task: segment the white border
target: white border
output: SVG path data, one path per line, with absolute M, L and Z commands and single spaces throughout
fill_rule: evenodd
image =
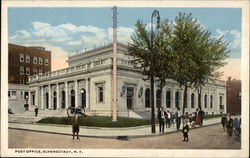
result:
M 65 156 L 69 157 L 78 156 L 83 156 L 88 157 L 92 156 L 99 157 L 171 157 L 204 157 L 202 156 L 211 157 L 247 157 L 249 152 L 249 79 L 249 14 L 249 0 L 229 1 L 198 1 L 194 0 L 182 1 L 110 1 L 76 1 L 72 0 L 66 1 L 44 1 L 46 0 L 32 1 L 23 0 L 15 1 L 5 1 L 2 2 L 2 23 L 1 37 L 2 41 L 1 48 L 1 87 L 1 134 L 1 156 L 23 156 L 28 157 L 41 156 L 45 157 L 48 156 L 52 157 Z M 227 8 L 242 8 L 242 61 L 241 69 L 242 91 L 242 142 L 242 150 L 171 150 L 143 149 L 139 150 L 137 149 L 131 150 L 105 149 L 87 149 L 83 149 L 84 154 L 53 154 L 55 155 L 45 154 L 40 155 L 36 154 L 15 154 L 13 149 L 8 149 L 8 130 L 7 117 L 8 119 L 7 111 L 8 105 L 7 107 L 8 98 L 7 94 L 8 88 L 8 72 L 7 68 L 8 62 L 8 45 L 7 8 L 10 7 L 110 7 L 114 5 L 121 7 L 192 7 L 211 7 L 216 8 L 220 7 Z

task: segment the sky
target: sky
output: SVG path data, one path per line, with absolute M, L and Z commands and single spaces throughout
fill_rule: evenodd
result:
M 112 42 L 112 11 L 111 7 L 86 8 L 58 8 L 40 7 L 26 8 L 20 7 L 16 8 L 12 7 L 8 9 L 8 39 L 10 43 L 26 46 L 42 46 L 52 52 L 52 71 L 67 67 L 66 61 L 69 55 L 77 52 L 81 52 L 85 50 L 85 47 L 88 50 L 108 44 Z M 156 9 L 160 12 L 161 21 L 168 20 L 173 21 L 179 12 L 192 13 L 192 16 L 198 20 L 205 29 L 212 33 L 212 37 L 217 38 L 223 36 L 225 40 L 229 43 L 228 48 L 230 51 L 230 57 L 226 60 L 228 64 L 219 70 L 225 73 L 221 78 L 223 80 L 227 80 L 227 77 L 230 76 L 236 79 L 240 79 L 241 49 L 241 8 L 156 8 L 132 8 L 118 7 L 118 42 L 126 43 L 132 40 L 130 38 L 134 31 L 137 20 L 141 20 L 150 27 L 150 20 L 152 12 Z

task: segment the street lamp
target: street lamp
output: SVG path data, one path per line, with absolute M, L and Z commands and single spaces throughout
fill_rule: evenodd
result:
M 150 69 L 151 73 L 150 79 L 151 85 L 151 132 L 153 133 L 157 132 L 155 130 L 155 117 L 154 100 L 154 75 L 155 77 L 154 73 L 155 71 L 154 64 L 155 66 L 154 51 L 154 46 L 153 41 L 154 37 L 153 28 L 153 17 L 157 17 L 157 28 L 159 28 L 160 24 L 160 16 L 159 11 L 155 10 L 154 10 L 151 16 L 151 49 L 150 50 L 151 65 Z

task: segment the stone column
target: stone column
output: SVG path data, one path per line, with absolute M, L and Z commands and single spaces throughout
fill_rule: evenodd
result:
M 41 109 L 44 109 L 44 97 L 43 86 L 41 86 Z
M 75 107 L 76 107 L 80 106 L 78 104 L 78 83 L 76 79 L 75 82 Z
M 37 86 L 35 94 L 35 106 L 37 106 L 38 108 L 39 104 L 38 106 L 39 101 L 38 103 L 39 95 L 39 86 Z
M 32 100 L 31 96 L 31 92 L 29 90 L 28 95 L 28 99 L 29 109 L 31 106 L 31 100 Z
M 85 83 L 86 97 L 86 108 L 90 108 L 89 103 L 89 83 L 88 78 L 85 79 Z
M 60 93 L 59 88 L 59 84 L 58 82 L 56 86 L 57 98 L 57 109 L 60 109 L 60 101 L 59 103 L 60 100 L 59 95 Z
M 48 85 L 49 92 L 48 95 L 49 108 L 51 111 L 52 107 L 51 102 L 52 101 L 51 90 L 51 85 Z
M 68 106 L 68 83 L 69 82 L 65 81 L 65 107 L 67 110 Z

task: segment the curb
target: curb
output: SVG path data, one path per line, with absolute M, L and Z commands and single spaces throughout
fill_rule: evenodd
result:
M 164 133 L 155 133 L 144 135 L 125 135 L 109 136 L 97 136 L 85 135 L 79 134 L 79 137 L 97 138 L 110 139 L 126 140 L 138 138 L 145 138 L 152 137 L 161 136 L 174 133 L 182 132 L 182 130 L 174 130 L 176 131 L 171 131 Z M 52 134 L 56 134 L 63 135 L 72 136 L 72 134 L 66 133 L 55 132 L 45 131 L 36 130 L 20 128 L 10 127 L 8 127 L 8 129 L 21 130 L 35 132 L 45 133 Z M 221 123 L 212 123 L 214 124 L 205 125 L 193 128 L 190 128 L 190 130 L 196 129 L 204 127 L 207 127 L 219 124 Z

